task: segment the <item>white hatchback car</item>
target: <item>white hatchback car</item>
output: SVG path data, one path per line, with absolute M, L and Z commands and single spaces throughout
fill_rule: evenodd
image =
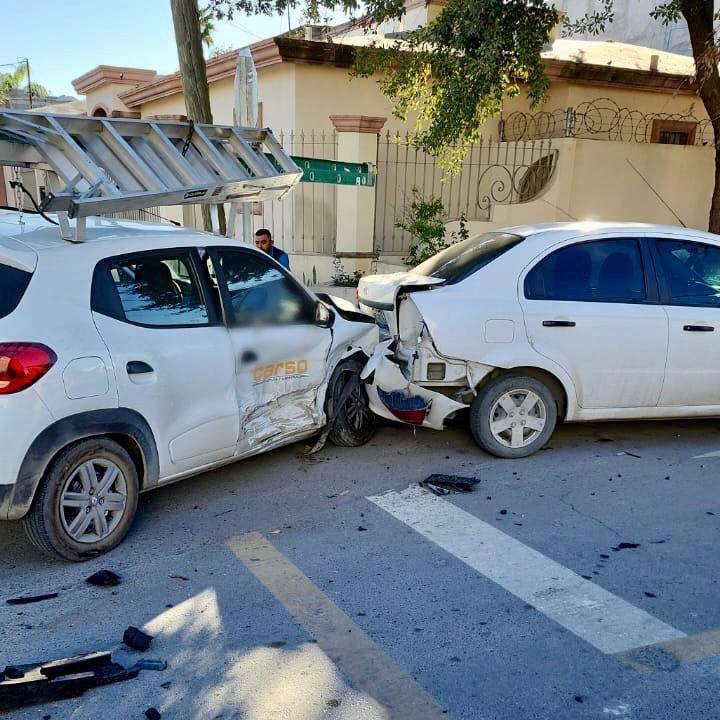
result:
M 88 222 L 88 241 L 77 245 L 61 239 L 58 229 L 36 216 L 25 215 L 21 225 L 16 212 L 0 211 L 0 519 L 22 519 L 30 539 L 43 552 L 78 562 L 119 544 L 132 522 L 140 492 L 310 436 L 324 427 L 334 443 L 348 446 L 366 443 L 373 431 L 373 419 L 359 374 L 379 342 L 375 320 L 342 301 L 316 298 L 267 254 L 218 236 L 155 225 L 102 220 Z
M 528 456 L 545 446 L 558 422 L 720 416 L 720 237 L 694 230 L 640 224 L 576 223 L 519 227 L 486 234 L 452 246 L 409 272 L 363 278 L 358 291 L 360 306 L 380 314 L 394 338 L 392 359 L 376 360 L 376 387 L 370 387 L 371 405 L 378 414 L 397 418 L 397 393 L 404 393 L 407 403 L 415 397 L 424 414 L 424 424 L 439 428 L 446 416 L 469 406 L 471 431 L 477 443 L 494 455 L 510 458 Z M 431 414 L 439 393 L 443 396 L 440 413 Z M 401 379 L 394 362 L 402 367 Z

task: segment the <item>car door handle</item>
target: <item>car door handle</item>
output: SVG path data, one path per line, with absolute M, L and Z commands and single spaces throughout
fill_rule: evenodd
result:
M 134 375 L 153 373 L 154 369 L 147 363 L 142 361 L 131 361 L 127 363 L 126 368 L 127 374 L 131 376 Z
M 713 326 L 699 325 L 685 325 L 683 328 L 684 331 L 689 332 L 714 332 L 715 328 Z
M 572 327 L 576 327 L 576 323 L 573 321 L 548 320 L 547 320 L 542 323 L 543 327 L 564 327 L 568 328 Z
M 239 361 L 243 364 L 247 364 L 252 363 L 258 361 L 258 356 L 254 351 L 250 350 L 245 350 L 242 354 Z

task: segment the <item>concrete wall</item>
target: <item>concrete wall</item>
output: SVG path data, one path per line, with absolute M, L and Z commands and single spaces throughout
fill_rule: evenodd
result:
M 471 234 L 479 234 L 488 230 L 517 225 L 545 222 L 563 222 L 571 219 L 640 222 L 680 225 L 679 221 L 630 166 L 631 162 L 687 226 L 703 230 L 707 229 L 714 165 L 714 152 L 712 148 L 570 139 L 557 140 L 555 145 L 559 150 L 558 167 L 545 193 L 536 200 L 520 205 L 493 205 L 490 222 L 474 222 L 469 224 Z

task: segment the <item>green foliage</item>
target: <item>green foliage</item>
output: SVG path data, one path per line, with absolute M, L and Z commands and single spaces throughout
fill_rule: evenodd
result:
M 208 49 L 212 48 L 215 44 L 213 35 L 216 29 L 214 21 L 215 15 L 210 7 L 206 7 L 200 10 L 200 16 L 201 38 L 203 45 Z
M 408 34 L 391 49 L 370 48 L 359 51 L 355 73 L 366 77 L 380 72 L 382 90 L 394 103 L 394 114 L 401 119 L 416 118 L 414 143 L 425 151 L 438 157 L 443 167 L 458 172 L 468 145 L 480 139 L 482 124 L 501 112 L 504 98 L 519 95 L 524 87 L 533 107 L 545 98 L 548 86 L 541 51 L 558 16 L 555 10 L 542 0 L 450 0 L 435 21 Z
M 449 220 L 442 200 L 438 198 L 424 199 L 417 189 L 413 187 L 411 201 L 404 209 L 402 218 L 396 221 L 395 226 L 411 235 L 411 243 L 408 256 L 402 260 L 409 267 L 414 267 L 440 252 L 456 242 L 468 239 L 469 235 L 466 225 L 466 220 L 465 216 L 460 216 L 460 226 L 457 232 L 447 236 L 446 224 Z
M 236 13 L 244 15 L 284 15 L 288 9 L 301 9 L 307 19 L 313 22 L 319 22 L 326 15 L 335 11 L 341 11 L 354 16 L 359 15 L 368 15 L 378 22 L 393 18 L 401 18 L 404 8 L 404 0 L 218 0 L 209 0 L 207 7 L 218 19 L 232 19 Z
M 335 271 L 332 277 L 332 284 L 337 287 L 357 287 L 363 275 L 360 271 L 356 271 L 351 274 L 346 272 L 344 265 L 339 257 L 334 257 L 333 264 Z
M 5 103 L 9 91 L 23 89 L 27 92 L 28 87 L 26 82 L 27 76 L 27 65 L 22 61 L 13 72 L 6 72 L 0 73 L 0 103 Z M 32 82 L 29 87 L 32 96 L 37 97 L 46 97 L 48 93 L 47 89 L 38 83 Z

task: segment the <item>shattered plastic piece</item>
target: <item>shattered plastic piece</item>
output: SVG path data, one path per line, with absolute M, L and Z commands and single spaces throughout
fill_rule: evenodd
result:
M 86 582 L 91 585 L 104 587 L 111 586 L 116 586 L 120 584 L 121 578 L 115 573 L 109 570 L 100 570 L 86 579 Z
M 161 714 L 155 707 L 151 707 L 145 710 L 145 715 L 148 720 L 161 720 Z
M 9 605 L 20 605 L 29 604 L 46 600 L 53 599 L 58 597 L 58 593 L 54 592 L 35 596 L 27 596 L 9 599 L 5 602 Z
M 450 494 L 450 490 L 446 488 L 436 485 L 425 480 L 426 481 L 421 481 L 417 484 L 421 487 L 428 490 L 437 496 L 445 496 Z
M 81 696 L 88 689 L 137 677 L 138 671 L 132 669 L 128 670 L 113 661 L 109 652 L 101 652 L 83 656 L 78 656 L 46 663 L 12 666 L 24 675 L 14 680 L 0 675 L 0 712 L 37 704 Z
M 438 488 L 442 488 L 450 492 L 467 493 L 472 492 L 477 484 L 481 481 L 479 478 L 440 474 L 433 474 L 418 484 L 424 487 L 431 486 Z
M 153 639 L 153 637 L 133 626 L 129 626 L 124 632 L 122 642 L 130 648 L 143 652 L 148 649 Z
M 169 689 L 172 683 L 170 682 L 172 681 L 166 681 L 161 684 L 160 687 L 164 689 Z
M 10 680 L 23 678 L 25 674 L 23 670 L 15 666 L 7 666 L 3 672 L 4 679 Z
M 188 581 L 189 579 L 188 577 L 180 575 L 170 575 L 169 578 L 171 579 L 184 581 Z
M 616 454 L 618 456 L 629 456 L 637 459 L 641 459 L 641 456 L 627 451 L 623 451 Z
M 657 595 L 653 593 L 646 591 L 645 590 L 644 594 L 646 597 L 651 598 L 657 598 Z
M 611 549 L 616 552 L 627 549 L 635 549 L 641 546 L 637 543 L 620 542 L 617 546 L 612 547 Z
M 359 532 L 363 532 L 367 531 L 367 528 L 363 527 L 364 526 L 359 526 L 358 529 Z
M 167 661 L 162 660 L 140 659 L 129 670 L 140 670 L 159 671 L 161 672 L 167 670 Z

